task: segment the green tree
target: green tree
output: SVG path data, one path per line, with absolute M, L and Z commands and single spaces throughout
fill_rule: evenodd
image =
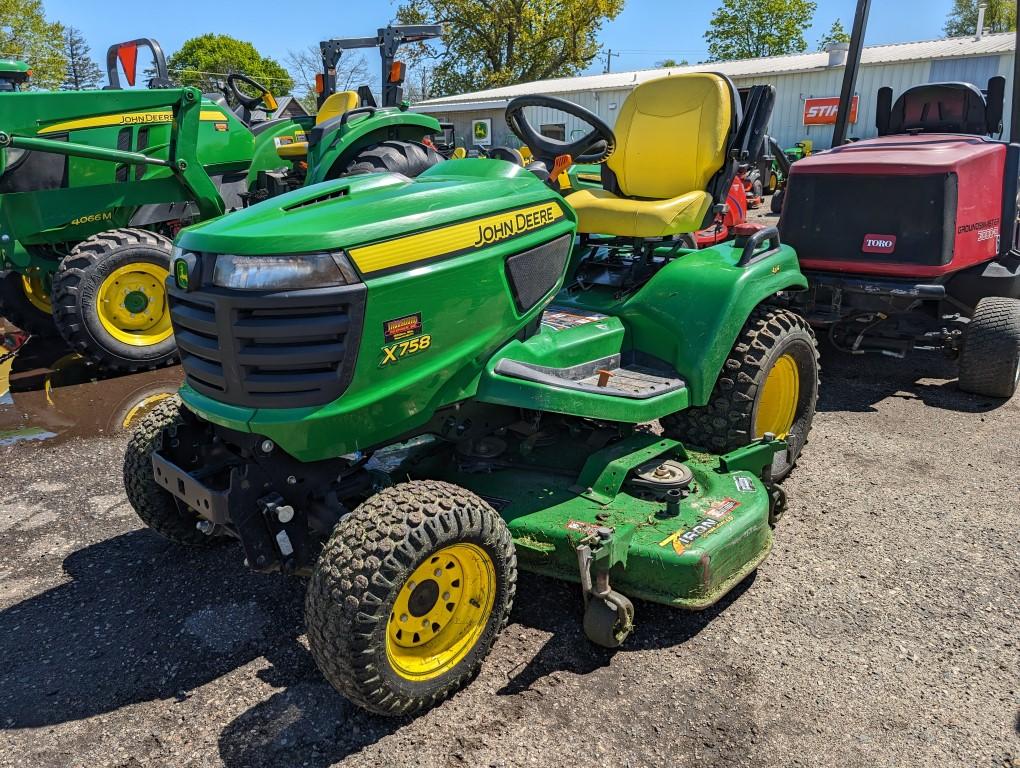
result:
M 617 16 L 623 8 L 623 0 L 407 0 L 396 10 L 399 23 L 442 23 L 446 25 L 442 44 L 436 47 L 422 46 L 417 51 L 418 65 L 429 58 L 436 63 L 428 71 L 427 89 L 432 95 L 456 93 L 575 74 L 586 68 L 600 52 L 597 36 L 603 24 Z
M 709 29 L 704 36 L 709 45 L 710 59 L 716 61 L 773 56 L 804 52 L 808 46 L 804 33 L 811 24 L 817 4 L 811 0 L 723 0 L 721 5 L 712 16 Z
M 824 51 L 829 45 L 836 43 L 849 43 L 851 39 L 851 35 L 845 29 L 840 19 L 836 18 L 829 30 L 820 38 L 818 47 L 820 51 Z
M 91 49 L 84 37 L 79 30 L 73 27 L 66 27 L 63 31 L 63 51 L 67 64 L 61 90 L 78 90 L 95 89 L 100 87 L 104 78 L 103 72 L 91 56 Z
M 986 6 L 984 25 L 984 31 L 993 33 L 1014 31 L 1017 27 L 1016 6 L 1014 0 L 954 0 L 945 25 L 945 34 L 950 37 L 971 36 L 976 34 L 979 2 L 984 2 Z
M 32 69 L 31 86 L 42 89 L 55 89 L 60 86 L 65 74 L 66 61 L 63 52 L 63 25 L 47 21 L 41 0 L 0 0 L 0 57 L 17 59 L 27 62 Z
M 178 51 L 171 56 L 168 62 L 168 68 L 173 79 L 183 85 L 194 85 L 207 92 L 216 90 L 228 74 L 237 73 L 246 75 L 265 85 L 276 95 L 288 94 L 295 85 L 289 72 L 275 60 L 261 56 L 251 43 L 227 36 L 209 33 L 187 40 Z
M 686 66 L 690 63 L 685 59 L 678 61 L 672 58 L 668 58 L 656 63 L 656 67 L 661 68 L 669 68 Z

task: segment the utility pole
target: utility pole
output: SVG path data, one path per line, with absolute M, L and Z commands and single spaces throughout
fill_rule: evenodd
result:
M 611 73 L 611 61 L 614 56 L 618 58 L 620 55 L 620 53 L 613 53 L 611 49 L 607 49 L 606 58 L 606 63 L 604 73 Z

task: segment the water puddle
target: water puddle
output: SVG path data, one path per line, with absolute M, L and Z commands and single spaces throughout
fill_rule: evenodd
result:
M 184 378 L 179 366 L 142 373 L 122 375 L 101 370 L 76 354 L 69 353 L 61 341 L 29 337 L 25 334 L 0 327 L 0 449 L 22 443 L 42 441 L 57 443 L 75 437 L 120 434 L 131 430 L 138 420 L 156 404 L 175 393 Z

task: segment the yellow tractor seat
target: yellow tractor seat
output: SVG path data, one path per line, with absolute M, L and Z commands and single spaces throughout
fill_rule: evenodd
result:
M 652 238 L 699 230 L 712 204 L 712 196 L 706 191 L 693 191 L 678 197 L 661 200 L 639 200 L 619 197 L 604 189 L 583 189 L 569 195 L 567 199 L 578 214 L 579 232 L 609 234 L 621 237 Z
M 319 125 L 331 119 L 341 116 L 346 112 L 359 107 L 359 98 L 357 93 L 353 91 L 344 91 L 331 94 L 323 103 L 316 115 L 315 125 Z M 277 154 L 282 158 L 290 160 L 306 158 L 308 149 L 308 141 L 301 141 L 278 145 Z
M 714 201 L 707 189 L 712 179 L 726 164 L 729 145 L 735 129 L 735 97 L 730 82 L 720 75 L 709 73 L 692 73 L 651 80 L 636 87 L 625 100 L 615 126 L 617 150 L 606 162 L 615 179 L 618 190 L 578 190 L 566 198 L 578 214 L 579 232 L 641 238 L 655 238 L 696 231 L 700 229 Z

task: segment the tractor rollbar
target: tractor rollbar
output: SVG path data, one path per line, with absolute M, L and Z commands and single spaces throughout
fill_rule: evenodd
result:
M 1014 62 L 1012 87 L 1010 143 L 1020 143 L 1020 24 L 1018 24 L 1016 32 L 1014 55 Z M 1020 13 L 1020 2 L 1016 4 Z
M 851 107 L 857 80 L 863 50 L 863 46 L 870 10 L 871 0 L 858 0 L 852 31 L 851 40 L 842 85 L 838 112 L 832 138 L 832 147 L 840 146 L 846 142 Z

